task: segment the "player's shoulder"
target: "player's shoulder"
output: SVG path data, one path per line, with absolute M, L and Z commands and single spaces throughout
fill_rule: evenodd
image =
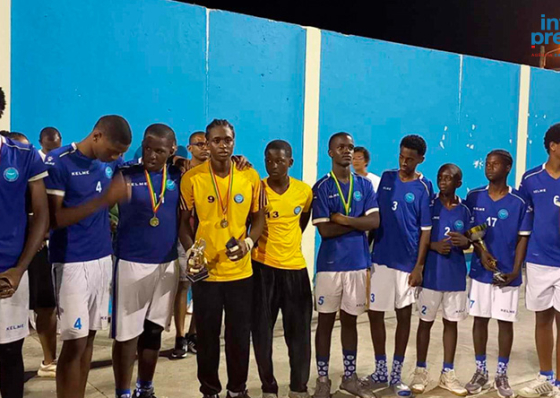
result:
M 133 161 L 129 161 L 122 164 L 116 169 L 121 172 L 123 175 L 128 176 L 132 176 L 138 174 L 143 173 L 144 167 L 143 169 L 143 165 Z
M 205 162 L 201 164 L 196 166 L 189 170 L 183 175 L 183 179 L 187 180 L 190 179 L 196 178 L 198 176 L 202 176 L 207 175 L 210 173 L 209 168 L 207 162 Z
M 295 178 L 291 177 L 290 178 L 290 183 L 295 189 L 304 193 L 309 194 L 312 190 L 312 188 L 306 183 L 305 182 Z
M 544 164 L 537 167 L 533 168 L 529 170 L 524 173 L 522 179 L 522 183 L 525 183 L 531 180 L 533 180 L 538 176 L 545 171 L 545 167 Z
M 252 167 L 241 170 L 237 168 L 236 164 L 235 167 L 235 172 L 236 174 L 244 177 L 253 182 L 257 181 L 260 182 L 260 177 L 258 171 L 254 168 Z
M 521 193 L 516 189 L 512 187 L 510 187 L 509 192 L 509 196 L 511 196 L 514 200 L 515 201 L 519 201 L 524 205 L 526 204 L 526 200 L 523 198 Z
M 6 137 L 2 137 L 2 146 L 6 146 L 9 150 L 15 151 L 25 155 L 32 154 L 36 149 L 30 144 L 25 144 L 18 141 L 16 141 Z
M 478 196 L 486 191 L 487 191 L 488 187 L 487 186 L 483 186 L 470 190 L 467 194 L 467 195 L 466 199 L 468 200 L 478 197 Z
M 398 169 L 390 169 L 384 171 L 381 176 L 381 180 L 388 179 L 386 178 L 395 179 L 398 175 Z
M 330 179 L 330 174 L 326 174 L 326 175 L 322 177 L 314 184 L 312 189 L 314 193 L 315 192 L 321 191 L 327 189 L 328 189 L 328 182 Z
M 168 166 L 168 172 L 169 176 L 173 178 L 173 179 L 180 178 L 182 174 L 182 173 L 181 169 L 176 166 L 172 164 Z
M 459 197 L 458 200 L 459 200 L 459 204 L 458 205 L 461 210 L 470 217 L 471 216 L 471 212 L 468 206 L 466 205 L 465 200 Z
M 423 174 L 421 172 L 417 180 L 423 191 L 430 197 L 432 196 L 433 188 L 432 182 Z
M 44 163 L 49 166 L 59 166 L 63 164 L 69 157 L 77 151 L 76 144 L 72 143 L 53 150 L 48 153 L 45 158 Z

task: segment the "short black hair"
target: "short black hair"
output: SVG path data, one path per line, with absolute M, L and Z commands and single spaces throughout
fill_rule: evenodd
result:
M 337 132 L 330 137 L 328 143 L 328 148 L 331 149 L 331 145 L 333 141 L 337 138 L 345 136 L 350 136 L 348 137 L 352 138 L 352 136 L 350 133 L 344 132 Z
M 132 139 L 132 135 L 130 127 L 127 121 L 123 117 L 116 115 L 108 115 L 100 118 L 96 124 L 93 130 L 99 130 L 103 132 L 108 138 L 111 142 L 120 144 L 125 145 L 130 145 Z
M 7 138 L 14 140 L 19 141 L 23 139 L 27 141 L 29 141 L 27 137 L 22 133 L 18 132 L 10 132 L 7 136 Z
M 550 144 L 553 143 L 559 144 L 560 142 L 560 123 L 559 123 L 552 125 L 547 131 L 544 138 L 544 145 L 547 152 L 548 154 L 550 151 Z
M 200 135 L 202 135 L 206 137 L 206 132 L 202 131 L 195 131 L 197 132 L 193 132 L 189 137 L 189 145 L 192 144 L 193 139 L 197 136 Z
M 148 135 L 152 135 L 159 138 L 166 138 L 170 140 L 174 145 L 176 142 L 176 138 L 175 133 L 172 128 L 164 124 L 158 123 L 148 126 L 145 131 L 144 136 L 145 137 Z
M 40 133 L 39 142 L 43 142 L 41 141 L 46 137 L 54 137 L 58 135 L 62 140 L 62 138 L 60 133 L 59 130 L 54 127 L 46 127 L 42 129 Z
M 463 175 L 462 174 L 462 170 L 456 165 L 452 163 L 446 163 L 441 166 L 438 171 L 438 176 L 445 168 L 449 168 L 454 171 L 455 175 L 460 179 L 458 180 L 462 180 Z
M 417 135 L 407 135 L 402 139 L 400 143 L 400 147 L 402 147 L 413 150 L 416 150 L 420 156 L 424 156 L 427 150 L 427 145 L 425 141 L 421 136 Z
M 292 158 L 292 148 L 290 144 L 286 141 L 282 140 L 274 140 L 267 144 L 267 145 L 265 149 L 265 157 L 269 150 L 284 150 L 285 152 L 287 157 Z
M 513 165 L 513 158 L 511 154 L 507 151 L 502 149 L 495 149 L 488 153 L 487 158 L 492 155 L 496 155 L 502 157 L 502 158 L 506 163 L 506 165 L 511 166 Z
M 354 153 L 362 153 L 365 161 L 368 166 L 370 162 L 370 154 L 368 150 L 364 147 L 363 146 L 359 146 L 354 148 Z
M 210 131 L 212 128 L 219 127 L 229 128 L 232 132 L 233 136 L 234 139 L 235 137 L 235 131 L 234 127 L 228 120 L 224 119 L 215 119 L 206 127 L 205 136 L 208 139 Z
M 10 132 L 6 130 L 0 130 L 0 136 L 8 137 L 6 136 L 8 136 Z
M 2 117 L 6 107 L 6 99 L 5 94 L 1 86 L 0 88 L 0 118 Z

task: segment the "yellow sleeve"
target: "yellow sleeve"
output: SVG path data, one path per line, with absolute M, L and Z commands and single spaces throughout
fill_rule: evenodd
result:
M 311 188 L 306 184 L 305 185 L 305 190 L 307 197 L 306 202 L 303 209 L 303 212 L 307 213 L 308 212 L 312 209 L 311 208 L 313 197 L 313 193 Z
M 257 171 L 251 168 L 249 179 L 251 180 L 252 188 L 252 205 L 251 212 L 255 213 L 259 211 L 260 209 L 265 207 L 265 192 L 262 186 L 263 184 Z
M 180 206 L 181 210 L 192 210 L 194 207 L 194 192 L 192 182 L 192 173 L 186 173 L 182 176 L 180 185 L 181 193 L 181 201 Z

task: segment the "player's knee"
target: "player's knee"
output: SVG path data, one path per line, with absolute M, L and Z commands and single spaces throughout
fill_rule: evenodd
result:
M 443 322 L 444 328 L 451 329 L 457 329 L 457 326 L 458 322 L 454 321 L 446 320 L 448 319 L 443 318 Z M 433 325 L 433 322 L 432 323 Z
M 138 342 L 138 346 L 143 349 L 158 350 L 161 348 L 161 338 L 164 328 L 148 320 L 146 320 L 144 324 L 144 331 L 140 336 Z
M 432 327 L 434 323 L 433 321 L 428 321 L 420 320 L 419 323 L 419 329 L 424 330 L 430 330 Z M 444 319 L 444 323 L 445 325 L 445 321 Z
M 555 311 L 553 307 L 551 309 L 543 311 L 536 312 L 536 322 L 537 326 L 547 326 L 551 325 L 554 321 L 556 315 L 556 318 L 560 317 L 554 313 L 556 312 Z

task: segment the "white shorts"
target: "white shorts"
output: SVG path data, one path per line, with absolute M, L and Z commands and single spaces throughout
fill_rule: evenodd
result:
M 320 313 L 334 313 L 341 310 L 351 315 L 357 316 L 361 314 L 366 310 L 367 300 L 367 269 L 353 271 L 327 272 L 317 272 L 315 279 L 315 298 L 316 310 Z
M 469 294 L 469 315 L 484 318 L 490 318 L 510 322 L 515 322 L 517 317 L 519 294 L 519 286 L 515 286 L 499 287 L 492 284 L 482 283 L 471 279 Z
M 118 259 L 115 264 L 112 298 L 113 296 L 113 312 L 111 330 L 111 337 L 120 342 L 127 341 L 139 336 L 144 330 L 144 321 L 148 320 L 168 330 L 170 325 L 173 308 L 179 277 L 179 273 L 176 261 L 159 264 L 136 263 Z
M 107 330 L 111 279 L 112 275 L 112 259 L 110 255 L 99 259 L 85 262 L 69 263 L 54 263 L 53 268 L 59 320 L 62 340 L 72 340 L 87 337 L 90 330 Z
M 410 286 L 408 281 L 410 273 L 390 268 L 384 265 L 373 264 L 371 276 L 371 285 L 369 299 L 369 310 L 375 311 L 384 312 L 407 307 L 415 302 L 415 288 Z
M 14 342 L 25 338 L 29 333 L 28 323 L 29 309 L 29 283 L 28 274 L 26 271 L 22 277 L 18 288 L 12 297 L 4 299 L 0 299 L 0 344 L 5 344 Z
M 548 309 L 554 307 L 556 311 L 560 311 L 560 268 L 556 267 L 527 263 L 527 273 L 526 296 L 525 300 L 527 309 L 533 311 L 543 311 Z
M 442 306 L 442 314 L 443 318 L 449 321 L 456 322 L 464 320 L 467 316 L 467 295 L 466 291 L 437 291 L 425 288 L 418 288 L 417 301 L 417 306 L 419 317 L 422 321 L 429 322 L 433 322 L 436 318 L 438 309 Z

